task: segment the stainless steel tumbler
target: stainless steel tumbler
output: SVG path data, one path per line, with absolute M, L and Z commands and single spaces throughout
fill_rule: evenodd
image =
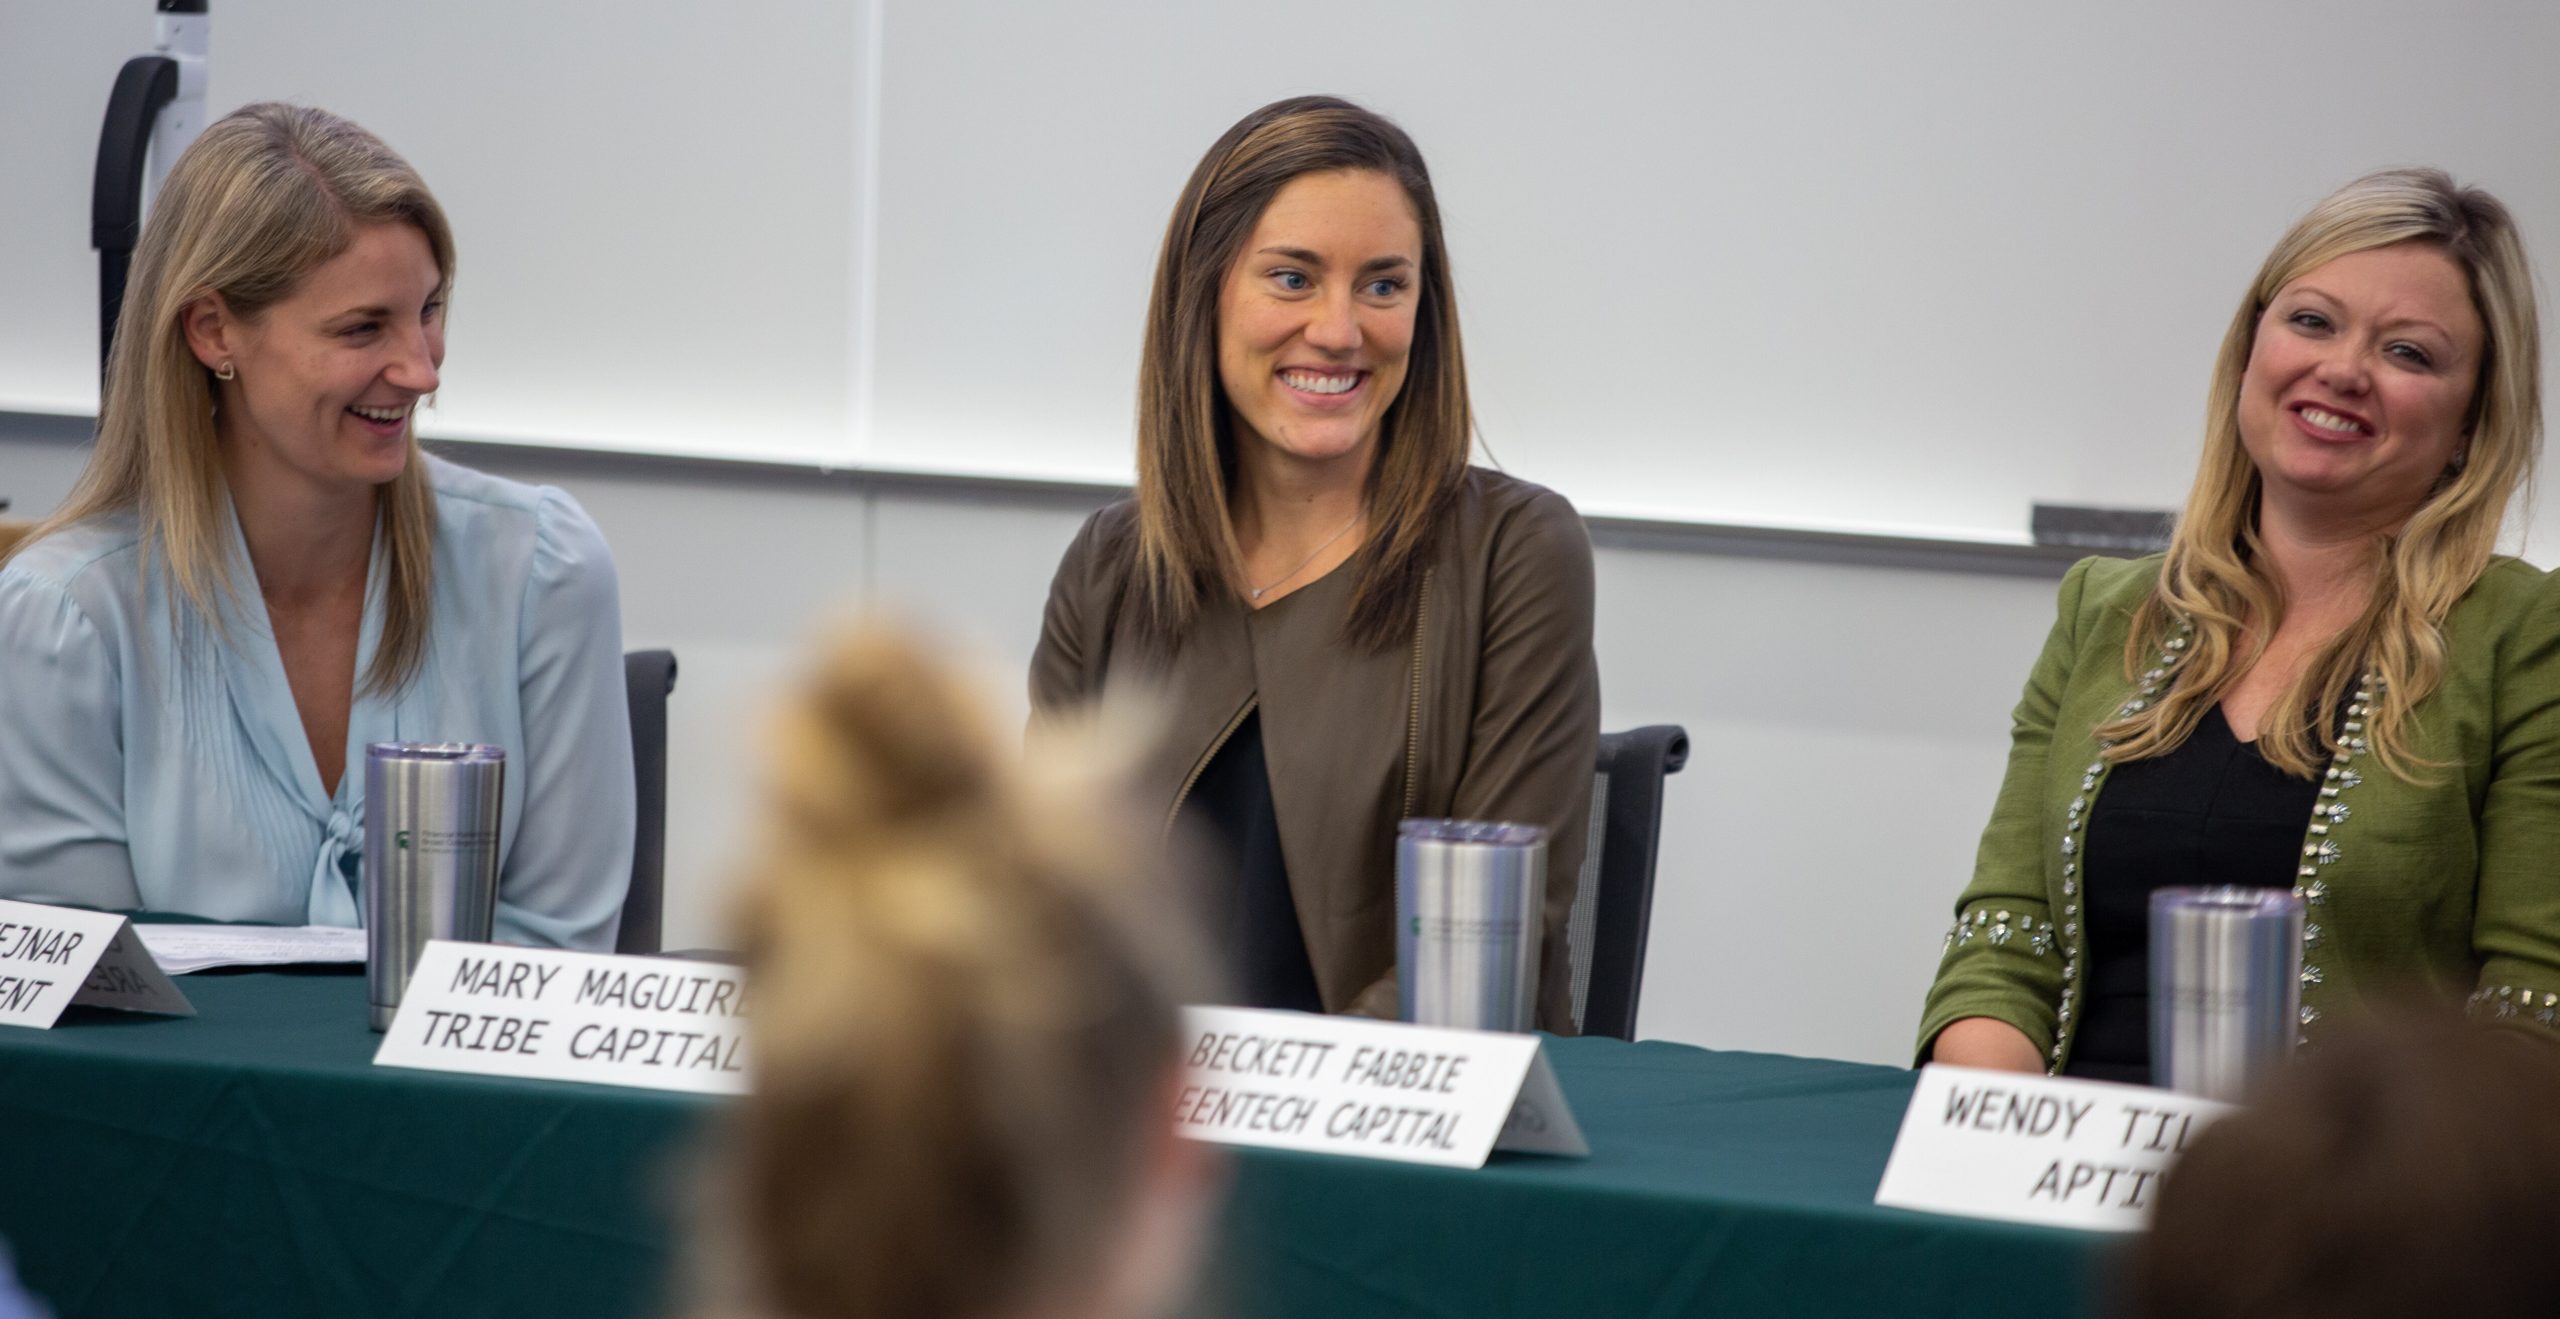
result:
M 367 985 L 372 1029 L 387 1030 L 425 944 L 432 938 L 484 942 L 492 937 L 496 901 L 505 762 L 503 749 L 494 745 L 375 743 L 367 746 L 365 861 L 362 890 L 367 942 Z
M 2289 1059 L 2298 1037 L 2303 901 L 2288 890 L 2250 887 L 2162 888 L 2151 897 L 2151 987 L 2154 1081 L 2168 1088 L 2214 1100 L 2237 1101 L 2266 1070 Z
M 1403 1020 L 1431 1026 L 1519 1032 L 1532 1028 L 1541 950 L 1546 830 L 1536 825 L 1411 818 L 1400 825 L 1397 861 L 1400 1003 Z

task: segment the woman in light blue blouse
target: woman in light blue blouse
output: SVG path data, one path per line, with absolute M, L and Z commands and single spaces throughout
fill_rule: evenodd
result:
M 282 923 L 360 924 L 364 745 L 379 741 L 489 741 L 508 753 L 497 936 L 515 943 L 610 948 L 629 875 L 635 807 L 614 568 L 600 533 L 568 495 L 496 479 L 425 456 L 413 441 L 411 411 L 437 384 L 454 250 L 442 211 L 409 165 L 364 129 L 319 110 L 261 103 L 210 126 L 173 167 L 137 250 L 110 361 L 94 458 L 67 503 L 0 565 L 0 897 Z

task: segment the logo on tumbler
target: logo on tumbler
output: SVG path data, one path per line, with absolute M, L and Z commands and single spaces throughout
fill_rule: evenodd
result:
M 1413 919 L 1415 935 L 1435 938 L 1477 941 L 1510 939 L 1517 936 L 1523 927 L 1519 921 L 1502 917 L 1433 916 L 1427 919 L 1417 914 Z
M 418 853 L 424 857 L 495 847 L 498 836 L 494 830 L 396 830 L 393 835 L 394 851 Z

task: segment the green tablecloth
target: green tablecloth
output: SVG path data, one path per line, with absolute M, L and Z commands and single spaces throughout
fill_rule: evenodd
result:
M 139 1315 L 617 1317 L 656 1314 L 669 1264 L 687 1138 L 717 1101 L 671 1094 L 373 1068 L 358 975 L 264 973 L 183 977 L 200 1017 L 162 1020 L 79 1009 L 54 1032 L 0 1031 L 0 1231 L 16 1248 L 26 1280 L 68 1319 Z M 1487 1169 L 1464 1172 L 1265 1152 L 1240 1154 L 1219 1310 L 1243 1319 L 1818 1315 L 2077 1316 L 2092 1285 L 2104 1239 L 1882 1210 L 1868 1203 L 1912 1083 L 1896 1069 L 1649 1044 L 1567 1040 L 1551 1044 L 1555 1068 L 1596 1152 L 1587 1160 L 1500 1156 Z
M 1871 1201 L 1917 1074 L 1896 1068 L 1599 1039 L 1549 1041 L 1550 1057 L 1594 1152 L 1587 1160 L 1497 1154 L 1485 1169 L 1461 1172 L 1305 1155 L 1257 1154 L 1242 1167 L 1233 1211 L 1243 1282 L 1236 1312 L 1266 1317 L 1368 1315 L 1418 1319 L 1717 1316 L 2072 1317 L 2090 1313 L 2108 1239 L 2083 1233 L 1947 1218 L 1873 1206 Z
M 666 1267 L 677 1188 L 670 1157 L 712 1101 L 672 1094 L 374 1068 L 360 973 L 183 976 L 179 982 L 201 1015 L 171 1020 L 76 1008 L 52 1032 L 0 1031 L 0 1231 L 15 1248 L 26 1283 L 70 1319 L 98 1316 L 382 1317 L 641 1315 L 652 1310 Z

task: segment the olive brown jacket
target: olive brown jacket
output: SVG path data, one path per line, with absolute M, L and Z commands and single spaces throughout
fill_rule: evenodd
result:
M 1283 857 L 1312 968 L 1327 1011 L 1396 1015 L 1395 854 L 1397 823 L 1412 816 L 1503 820 L 1544 825 L 1549 837 L 1539 1027 L 1564 1032 L 1572 1022 L 1565 929 L 1581 867 L 1595 766 L 1600 693 L 1593 650 L 1593 568 L 1588 536 L 1572 506 L 1558 494 L 1489 470 L 1471 468 L 1428 566 L 1407 641 L 1372 653 L 1343 640 L 1354 577 L 1349 565 L 1256 611 L 1232 592 L 1217 594 L 1171 648 L 1147 642 L 1135 614 L 1136 505 L 1123 500 L 1092 515 L 1067 551 L 1053 581 L 1029 683 L 1036 713 L 1055 712 L 1135 687 L 1158 705 L 1164 732 L 1139 768 L 1140 804 L 1170 822 L 1201 772 L 1248 713 L 1258 709 Z
M 2440 625 L 2446 658 L 2440 683 L 2413 707 L 2415 778 L 2402 780 L 2366 755 L 2361 723 L 2369 690 L 2349 698 L 2345 748 L 2325 769 L 2292 882 L 2305 903 L 2299 1018 L 2309 1043 L 2372 996 L 2412 993 L 2467 999 L 2477 1015 L 2542 1029 L 2560 1025 L 2560 581 L 2514 559 L 2496 558 Z M 2185 640 L 2170 637 L 2144 673 L 2128 678 L 2123 656 L 2133 613 L 2158 580 L 2161 557 L 2133 561 L 2084 559 L 2064 578 L 2058 618 L 2016 709 L 2008 769 L 1924 1009 L 1917 1052 L 1925 1060 L 1939 1031 L 1965 1016 L 1999 1019 L 2024 1032 L 2057 1071 L 2069 1061 L 2077 1023 L 2082 955 L 2080 848 L 2090 811 L 2110 774 L 2092 730 L 2174 682 Z

